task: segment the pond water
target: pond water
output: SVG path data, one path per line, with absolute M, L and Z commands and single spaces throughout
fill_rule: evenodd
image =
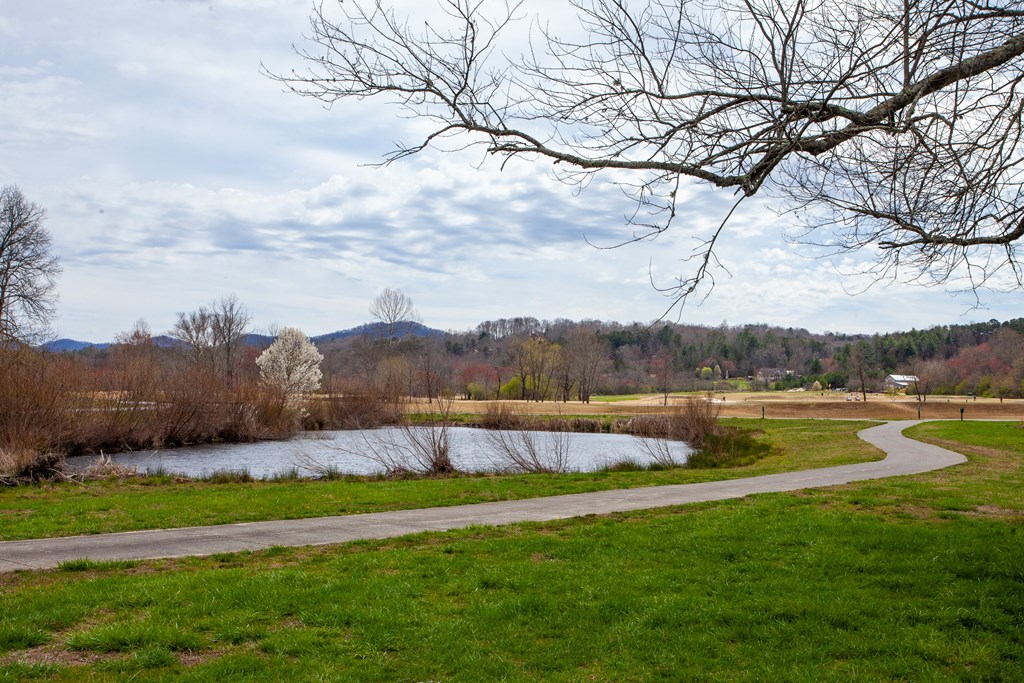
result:
M 343 473 L 362 475 L 381 473 L 387 469 L 382 461 L 396 457 L 394 450 L 408 448 L 409 438 L 399 427 L 369 430 L 331 431 L 303 433 L 289 440 L 238 444 L 222 444 L 117 454 L 110 456 L 114 464 L 136 468 L 140 472 L 160 471 L 194 477 L 207 476 L 215 472 L 244 470 L 256 478 L 269 478 L 296 470 L 303 476 L 318 476 L 328 469 Z M 547 463 L 562 458 L 570 471 L 594 471 L 613 463 L 628 459 L 643 464 L 652 462 L 651 448 L 644 446 L 644 440 L 629 435 L 617 434 L 528 432 L 524 438 L 515 433 L 504 432 L 515 437 L 516 445 L 526 444 L 535 448 L 537 459 Z M 456 468 L 463 471 L 497 471 L 509 469 L 508 457 L 494 442 L 495 433 L 480 428 L 450 427 L 450 456 Z M 670 447 L 673 458 L 681 464 L 691 450 L 682 442 L 664 442 L 658 445 Z M 92 456 L 68 458 L 68 464 L 74 469 L 84 469 L 97 460 Z M 429 428 L 415 428 L 421 439 L 430 435 Z

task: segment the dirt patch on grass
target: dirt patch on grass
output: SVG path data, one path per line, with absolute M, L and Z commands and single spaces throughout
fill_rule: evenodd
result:
M 1024 511 L 1008 509 L 993 505 L 983 505 L 978 507 L 972 512 L 966 513 L 970 516 L 974 517 L 995 518 L 1014 521 L 1017 522 L 1024 521 Z
M 122 652 L 101 652 L 70 650 L 56 643 L 48 644 L 14 652 L 0 658 L 0 666 L 19 664 L 26 666 L 44 665 L 67 667 L 84 667 L 103 663 L 129 659 L 130 654 Z M 207 663 L 225 655 L 227 650 L 213 650 L 175 652 L 174 655 L 182 667 L 192 667 Z
M 223 656 L 228 652 L 225 650 L 206 650 L 194 652 L 186 651 L 175 653 L 179 663 L 184 667 L 192 667 L 207 663 Z
M 273 631 L 301 629 L 305 628 L 305 624 L 300 619 L 293 617 L 282 620 L 270 628 Z
M 560 562 L 561 560 L 546 553 L 535 552 L 531 554 L 530 559 L 533 564 L 541 564 L 555 562 Z
M 28 666 L 37 665 L 85 666 L 117 659 L 124 657 L 124 653 L 100 653 L 89 651 L 69 650 L 56 643 L 49 643 L 24 650 L 16 651 L 0 658 L 0 665 L 20 664 Z

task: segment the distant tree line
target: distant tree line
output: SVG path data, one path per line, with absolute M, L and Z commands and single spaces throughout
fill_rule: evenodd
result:
M 361 326 L 357 335 L 327 336 L 316 344 L 323 356 L 324 392 L 378 396 L 391 403 L 412 396 L 433 400 L 441 395 L 480 400 L 589 401 L 596 395 L 701 391 L 816 389 L 872 392 L 881 390 L 883 377 L 892 373 L 919 375 L 921 393 L 1016 397 L 1024 394 L 1024 319 L 945 326 L 876 335 L 853 335 L 756 324 L 707 326 L 677 323 L 646 324 L 517 317 L 482 322 L 472 330 L 444 333 L 423 326 L 410 299 L 397 290 L 387 290 L 371 309 L 377 322 Z M 249 321 L 243 305 L 231 296 L 181 316 L 170 334 L 177 342 L 171 349 L 147 344 L 146 349 L 164 366 L 186 366 L 227 385 L 259 379 L 255 359 L 263 349 L 245 340 Z M 130 333 L 111 348 L 77 352 L 98 376 L 112 376 L 130 341 Z
M 327 376 L 357 381 L 381 391 L 431 397 L 444 390 L 465 398 L 484 399 L 587 401 L 594 395 L 707 390 L 820 388 L 878 392 L 887 373 L 921 375 L 921 389 L 931 393 L 952 393 L 1019 397 L 1024 389 L 1024 319 L 949 326 L 876 335 L 814 334 L 802 329 L 755 325 L 713 327 L 670 323 L 646 324 L 517 317 L 481 322 L 474 330 L 426 336 L 410 334 L 397 341 L 384 341 L 378 328 L 369 327 L 365 336 L 321 343 Z M 382 348 L 391 349 L 387 362 L 382 364 Z

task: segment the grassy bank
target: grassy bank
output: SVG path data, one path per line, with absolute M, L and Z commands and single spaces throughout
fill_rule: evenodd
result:
M 680 469 L 660 471 L 585 473 L 554 475 L 476 476 L 394 481 L 339 480 L 230 483 L 178 481 L 165 477 L 145 477 L 74 484 L 47 483 L 0 489 L 0 541 L 17 539 L 346 514 L 527 498 L 609 489 L 696 482 L 865 461 L 881 457 L 880 452 L 856 438 L 856 432 L 873 423 L 844 422 L 725 420 L 726 424 L 748 429 L 773 446 L 773 455 L 747 467 L 709 472 Z
M 1024 481 L 1024 440 L 1015 424 L 962 424 L 915 427 L 917 437 L 957 444 L 970 463 L 934 473 L 825 489 L 611 516 L 434 534 L 321 548 L 280 549 L 199 559 L 114 565 L 70 564 L 62 571 L 0 576 L 0 680 L 168 680 L 533 681 L 768 680 L 1024 680 L 1024 502 L 1018 494 Z

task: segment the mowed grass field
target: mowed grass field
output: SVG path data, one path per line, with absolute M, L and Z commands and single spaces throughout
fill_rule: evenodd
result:
M 964 452 L 969 463 L 925 475 L 612 516 L 469 530 L 318 548 L 282 549 L 183 560 L 105 564 L 70 562 L 63 570 L 0 575 L 0 680 L 591 681 L 1024 680 L 1024 432 L 1016 422 L 920 424 L 910 434 Z M 822 450 L 843 437 L 834 423 L 787 423 L 761 437 L 773 439 L 783 459 L 816 442 Z

